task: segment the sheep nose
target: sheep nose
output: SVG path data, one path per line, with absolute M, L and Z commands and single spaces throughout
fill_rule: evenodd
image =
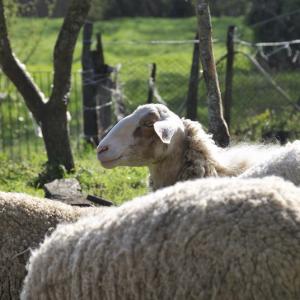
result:
M 107 151 L 109 148 L 108 146 L 100 146 L 102 147 L 98 146 L 97 149 L 97 153 L 99 154 Z

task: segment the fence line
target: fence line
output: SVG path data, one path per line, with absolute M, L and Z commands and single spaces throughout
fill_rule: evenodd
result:
M 254 47 L 266 47 L 283 46 L 295 44 L 300 44 L 300 39 L 292 40 L 288 41 L 272 42 L 260 42 L 256 43 L 248 42 L 243 40 L 237 39 L 235 39 L 234 42 L 239 44 Z
M 135 40 L 127 41 L 129 40 L 111 41 L 107 41 L 102 44 L 106 45 L 116 45 L 114 44 L 121 45 L 152 45 L 150 44 L 157 45 L 161 45 L 192 44 L 196 44 L 200 42 L 199 39 L 192 39 L 188 40 L 148 40 L 150 41 L 143 40 L 137 41 L 139 40 Z M 273 42 L 256 42 L 258 43 L 246 41 L 241 39 L 235 38 L 234 41 L 235 43 L 248 46 L 255 47 L 269 47 L 280 46 L 285 45 L 300 44 L 300 39 L 291 40 L 287 41 Z M 216 43 L 225 42 L 225 40 L 219 39 L 213 39 L 213 42 Z
M 299 95 L 300 74 L 296 71 L 280 71 L 269 73 L 258 63 L 263 70 L 257 67 L 253 68 L 253 62 L 248 63 L 254 58 L 253 54 L 244 53 L 236 58 L 240 63 L 233 66 L 234 76 L 232 85 L 232 130 L 243 132 L 245 126 L 252 126 L 251 120 L 257 115 L 262 115 L 269 110 L 279 116 L 292 105 L 292 117 L 300 106 L 297 102 Z M 153 101 L 160 102 L 164 101 L 173 110 L 184 117 L 186 106 L 191 63 L 192 59 L 188 60 L 174 57 L 170 60 L 156 60 L 153 54 L 151 61 L 122 63 L 122 69 L 117 66 L 119 82 L 117 89 L 118 96 L 126 100 L 127 109 L 131 111 L 138 105 L 146 102 L 149 90 L 149 64 L 155 62 L 157 65 L 155 84 L 153 88 Z M 30 158 L 34 152 L 44 151 L 43 142 L 37 135 L 32 117 L 25 106 L 24 102 L 11 83 L 0 72 L 0 154 L 5 153 L 14 159 L 26 157 Z M 68 108 L 72 117 L 69 124 L 73 149 L 79 152 L 82 150 L 83 138 L 83 110 L 100 110 L 105 107 L 113 105 L 117 101 L 114 96 L 108 103 L 88 107 L 82 104 L 82 88 L 86 85 L 105 82 L 103 78 L 96 78 L 96 80 L 82 80 L 81 74 L 85 71 L 72 72 L 72 87 L 70 95 L 70 102 Z M 205 126 L 207 110 L 206 95 L 202 75 L 197 80 L 199 87 L 197 113 L 198 118 Z M 50 95 L 53 71 L 36 71 L 31 74 L 46 95 Z M 172 53 L 172 44 L 186 44 L 192 57 L 192 46 L 199 41 L 195 39 L 178 41 L 152 41 L 154 45 L 158 45 L 162 42 L 170 47 L 170 53 Z M 225 60 L 228 54 L 224 54 L 217 62 L 218 73 L 222 91 L 225 91 Z M 240 40 L 235 40 L 235 46 L 262 47 L 270 43 L 250 43 Z M 276 43 L 274 47 L 281 47 L 284 43 L 297 44 L 299 40 Z M 142 45 L 143 43 L 128 44 L 132 47 Z M 236 53 L 241 53 L 241 49 L 236 49 Z M 157 48 L 153 47 L 154 55 Z M 157 58 L 161 54 L 156 52 Z

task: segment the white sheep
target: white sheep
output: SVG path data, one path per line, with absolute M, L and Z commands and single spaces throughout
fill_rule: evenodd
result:
M 189 120 L 181 119 L 164 105 L 158 104 L 147 104 L 139 107 L 130 115 L 119 121 L 99 144 L 97 150 L 98 154 L 98 158 L 103 166 L 107 168 L 111 168 L 117 166 L 148 166 L 150 173 L 150 184 L 154 190 L 171 185 L 179 181 L 212 176 L 235 176 L 240 174 L 255 164 L 259 163 L 274 153 L 279 150 L 280 146 L 248 145 L 240 145 L 234 146 L 224 149 L 216 146 L 210 135 L 205 132 L 200 124 Z
M 0 192 L 0 299 L 19 299 L 22 283 L 26 275 L 26 271 L 25 267 L 30 253 L 30 249 L 37 247 L 43 241 L 45 234 L 51 232 L 58 223 L 65 222 L 71 222 L 76 220 L 83 215 L 96 212 L 100 209 L 92 208 L 77 208 L 55 201 L 34 197 L 24 194 Z
M 57 229 L 31 256 L 28 271 L 21 297 L 21 300 L 50 299 L 125 299 L 131 300 L 164 299 L 230 300 L 235 299 L 283 300 L 300 299 L 300 189 L 279 178 L 269 177 L 261 179 L 211 178 L 180 183 L 127 203 L 100 217 L 85 218 L 72 225 L 59 225 Z
M 238 177 L 242 178 L 260 178 L 272 175 L 276 176 L 281 177 L 294 183 L 295 185 L 300 186 L 300 141 L 296 141 L 293 143 L 289 143 L 267 159 L 258 164 L 255 165 L 247 170 Z

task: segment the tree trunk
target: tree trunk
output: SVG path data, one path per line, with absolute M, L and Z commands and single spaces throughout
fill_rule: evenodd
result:
M 218 79 L 213 53 L 212 44 L 212 29 L 211 20 L 208 2 L 207 0 L 197 0 L 196 5 L 196 11 L 198 23 L 200 58 L 203 70 L 203 73 L 207 89 L 208 105 L 209 131 L 213 134 L 213 138 L 218 145 L 225 148 L 230 142 L 230 138 L 227 126 L 223 116 L 222 102 Z
M 4 73 L 14 84 L 24 99 L 27 106 L 42 129 L 43 137 L 48 157 L 48 163 L 54 167 L 62 164 L 69 171 L 74 168 L 74 162 L 70 145 L 66 114 L 68 101 L 68 96 L 70 89 L 70 83 L 73 54 L 79 32 L 88 13 L 91 4 L 91 0 L 72 0 L 57 39 L 54 51 L 54 70 L 53 87 L 51 95 L 48 101 L 39 88 L 13 53 L 8 36 L 3 1 L 4 0 L 0 0 L 0 65 Z
M 48 159 L 48 163 L 53 166 L 63 165 L 68 171 L 74 169 L 74 162 L 70 144 L 68 122 L 67 120 L 66 107 L 59 107 L 49 107 L 45 110 L 41 117 L 41 128 L 43 136 Z

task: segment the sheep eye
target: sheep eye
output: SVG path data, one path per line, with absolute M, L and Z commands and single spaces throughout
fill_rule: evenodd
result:
M 153 123 L 151 122 L 146 122 L 142 125 L 145 127 L 149 127 L 147 128 L 153 127 Z

